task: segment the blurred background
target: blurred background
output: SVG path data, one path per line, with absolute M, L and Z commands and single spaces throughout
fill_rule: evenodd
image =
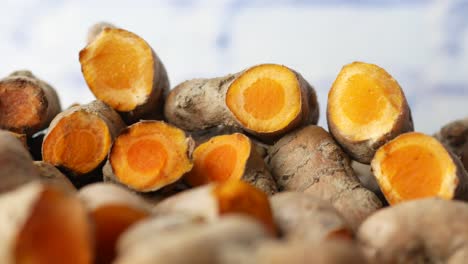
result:
M 58 91 L 64 108 L 75 102 L 85 103 L 93 99 L 81 74 L 78 53 L 84 46 L 88 27 L 98 21 L 107 21 L 138 34 L 150 43 L 165 65 L 168 72 L 172 87 L 185 80 L 197 77 L 213 77 L 239 71 L 249 66 L 266 62 L 284 64 L 300 72 L 317 90 L 321 104 L 321 125 L 326 125 L 324 114 L 328 90 L 343 65 L 357 60 L 378 64 L 394 76 L 403 88 L 412 109 L 416 130 L 432 134 L 450 120 L 468 116 L 468 0 L 276 0 L 168 0 L 164 1 L 82 0 L 69 1 L 61 0 L 3 0 L 0 12 L 0 76 L 4 76 L 17 69 L 30 69 L 38 76 L 52 84 Z

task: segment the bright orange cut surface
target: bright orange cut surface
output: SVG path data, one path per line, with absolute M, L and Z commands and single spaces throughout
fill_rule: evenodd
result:
M 251 147 L 251 143 L 247 136 L 237 133 L 230 135 L 225 135 L 213 137 L 213 138 L 197 147 L 193 153 L 194 165 L 193 169 L 186 175 L 185 179 L 191 186 L 197 186 L 213 182 L 223 182 L 229 180 L 239 180 L 243 176 L 247 160 L 250 154 Z
M 39 199 L 36 203 L 29 218 L 18 235 L 14 254 L 16 263 L 21 264 L 39 263 L 58 264 L 68 263 L 71 264 L 88 264 L 93 263 L 93 248 L 90 224 L 88 220 L 88 216 L 80 201 L 76 198 L 64 196 L 66 195 L 53 189 L 46 189 L 41 195 Z
M 300 85 L 297 77 L 295 73 L 285 66 L 273 64 L 262 64 L 251 68 L 244 72 L 234 80 L 228 89 L 226 97 L 226 105 L 240 123 L 245 127 L 253 131 L 260 132 L 274 132 L 283 129 L 296 119 L 302 109 Z

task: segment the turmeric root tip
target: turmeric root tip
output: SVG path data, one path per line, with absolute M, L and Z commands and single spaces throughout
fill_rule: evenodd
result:
M 116 180 L 135 190 L 144 192 L 157 190 L 176 181 L 192 168 L 192 162 L 188 159 L 189 143 L 184 131 L 160 121 L 140 121 L 124 130 L 117 138 L 111 149 L 109 156 L 109 161 Z
M 191 186 L 197 186 L 213 182 L 225 182 L 229 180 L 243 180 L 248 182 L 267 193 L 271 194 L 277 191 L 276 185 L 273 178 L 266 168 L 265 164 L 248 137 L 239 133 L 217 136 L 198 146 L 193 153 L 194 165 L 193 169 L 186 175 L 185 179 Z
M 242 73 L 233 82 L 227 90 L 226 99 L 226 105 L 243 127 L 249 131 L 256 133 L 275 133 L 286 129 L 312 116 L 317 107 L 316 101 L 310 102 L 309 93 L 313 93 L 311 87 L 299 76 L 295 72 L 284 66 L 272 64 L 263 64 L 251 68 Z M 317 115 L 310 119 L 316 119 L 311 122 L 317 122 Z M 314 109 L 309 109 L 309 103 L 312 103 Z
M 128 31 L 122 29 L 109 27 L 104 27 L 88 46 L 81 51 L 79 56 L 83 74 L 88 86 L 96 97 L 123 114 L 123 118 L 128 122 L 137 120 L 145 114 L 152 112 L 156 112 L 158 108 L 163 108 L 159 102 L 163 95 L 163 91 L 168 89 L 169 85 L 166 72 L 163 66 L 148 44 L 138 36 Z
M 329 130 L 340 144 L 350 155 L 354 159 L 362 163 L 369 164 L 377 148 L 389 140 L 402 133 L 411 131 L 413 127 L 409 108 L 402 90 L 397 82 L 383 69 L 376 65 L 359 62 L 354 63 L 344 66 L 334 83 L 329 93 L 327 110 Z
M 82 264 L 91 263 L 93 259 L 93 247 L 91 231 L 91 227 L 84 207 L 76 197 L 70 196 L 51 188 L 44 188 L 39 197 L 33 206 L 30 214 L 17 236 L 14 251 L 14 255 L 15 263 L 48 263 L 52 264 L 59 263 L 71 263 Z
M 44 160 L 56 166 L 62 167 L 78 175 L 82 175 L 90 172 L 94 170 L 103 163 L 110 148 L 114 136 L 124 127 L 124 123 L 120 118 L 117 113 L 99 101 L 95 101 L 87 105 L 73 107 L 63 112 L 56 117 L 43 141 L 42 154 Z
M 444 147 L 441 143 L 434 138 L 420 133 L 410 132 L 399 136 L 381 147 L 377 152 L 371 164 L 372 169 L 380 187 L 389 204 L 396 204 L 403 201 L 427 197 L 437 196 L 445 199 L 462 198 L 468 198 L 468 194 L 460 191 L 466 189 L 466 187 L 468 177 L 462 167 L 460 161 L 452 156 Z
M 38 79 L 28 71 L 19 71 L 13 73 L 6 78 L 0 80 L 0 128 L 9 130 L 18 133 L 23 133 L 31 136 L 35 133 L 47 127 L 51 121 L 60 111 L 60 105 L 58 97 L 54 89 L 44 82 Z

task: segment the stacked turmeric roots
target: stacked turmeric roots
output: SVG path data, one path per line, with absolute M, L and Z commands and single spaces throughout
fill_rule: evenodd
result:
M 319 106 L 314 88 L 297 72 L 285 66 L 274 64 L 261 64 L 224 77 L 187 80 L 171 90 L 165 67 L 148 43 L 133 33 L 102 22 L 90 30 L 87 46 L 79 54 L 83 76 L 97 100 L 85 105 L 74 105 L 62 111 L 55 89 L 26 70 L 16 72 L 0 81 L 0 126 L 7 131 L 0 132 L 0 263 L 286 263 L 412 263 L 416 262 L 445 263 L 462 263 L 468 255 L 468 204 L 453 199 L 467 200 L 468 120 L 461 120 L 447 125 L 434 137 L 413 131 L 411 112 L 402 90 L 396 80 L 382 68 L 372 64 L 357 62 L 344 66 L 328 93 L 327 116 L 329 132 L 318 126 Z

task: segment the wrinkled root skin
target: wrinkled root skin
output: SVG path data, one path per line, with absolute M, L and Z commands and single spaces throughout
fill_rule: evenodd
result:
M 319 197 L 332 203 L 351 225 L 355 230 L 365 218 L 383 206 L 375 194 L 361 186 L 350 165 L 349 159 L 333 139 L 323 128 L 311 125 L 295 131 L 285 136 L 269 149 L 269 165 L 280 191 L 293 191 L 309 193 Z
M 357 234 L 357 239 L 369 260 L 378 263 L 466 263 L 468 237 L 468 205 L 462 202 L 445 200 L 433 198 L 410 201 L 381 210 L 369 217 L 361 226 Z
M 468 170 L 468 118 L 457 120 L 442 127 L 440 131 L 434 135 L 434 136 L 454 153 L 457 158 L 460 158 L 464 166 L 465 170 Z

